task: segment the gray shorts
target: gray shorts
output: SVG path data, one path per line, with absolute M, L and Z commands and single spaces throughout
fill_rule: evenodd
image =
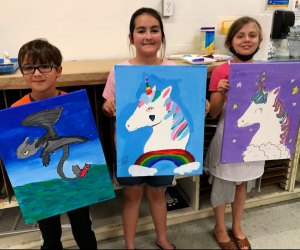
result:
M 235 191 L 236 185 L 239 185 L 243 182 L 236 182 L 220 179 L 210 174 L 209 178 L 209 182 L 212 186 L 211 197 L 211 203 L 213 207 L 214 208 L 221 205 L 226 204 L 232 203 L 234 201 L 235 195 Z M 247 181 L 247 193 L 251 191 L 256 185 L 256 179 L 254 180 Z

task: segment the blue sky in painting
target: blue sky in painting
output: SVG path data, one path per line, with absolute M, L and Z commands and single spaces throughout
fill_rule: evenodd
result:
M 34 155 L 25 159 L 17 159 L 16 152 L 17 147 L 23 142 L 26 136 L 30 136 L 30 141 L 41 136 L 47 131 L 43 128 L 30 126 L 23 126 L 22 121 L 29 115 L 36 112 L 52 108 L 64 107 L 60 118 L 54 126 L 55 130 L 59 136 L 80 136 L 88 138 L 87 142 L 72 144 L 70 146 L 70 154 L 64 165 L 64 171 L 67 176 L 72 174 L 70 166 L 77 164 L 81 169 L 85 163 L 96 164 L 105 164 L 105 160 L 94 119 L 92 113 L 87 95 L 85 89 L 60 96 L 0 111 L 0 153 L 8 174 L 13 186 L 18 186 L 27 183 L 35 182 L 60 178 L 56 171 L 58 162 L 62 155 L 62 148 L 50 155 L 50 163 L 46 168 L 42 164 L 42 160 L 39 156 L 42 150 L 41 149 Z

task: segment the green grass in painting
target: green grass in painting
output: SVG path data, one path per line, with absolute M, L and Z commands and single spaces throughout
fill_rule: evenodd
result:
M 92 165 L 88 173 L 84 178 L 80 178 L 72 181 L 66 181 L 62 179 L 57 179 L 36 183 L 32 183 L 17 187 L 13 187 L 25 221 L 28 224 L 44 218 L 63 213 L 74 209 L 104 201 L 115 197 L 114 191 L 108 170 L 106 165 Z

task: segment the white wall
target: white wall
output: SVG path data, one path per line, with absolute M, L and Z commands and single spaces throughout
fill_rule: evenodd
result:
M 36 38 L 46 38 L 60 49 L 65 60 L 101 59 L 116 58 L 127 58 L 129 54 L 128 37 L 130 16 L 138 7 L 152 7 L 160 11 L 162 10 L 162 0 L 53 0 L 49 1 L 33 0 L 22 1 L 18 0 L 0 0 L 0 57 L 3 57 L 2 53 L 5 49 L 13 57 L 17 57 L 18 50 L 24 43 Z M 216 27 L 218 34 L 220 30 L 220 24 L 222 20 L 234 19 L 244 15 L 255 15 L 265 13 L 265 6 L 266 0 L 174 0 L 174 16 L 163 19 L 167 41 L 167 54 L 176 53 L 183 51 L 199 50 L 200 26 L 211 25 Z

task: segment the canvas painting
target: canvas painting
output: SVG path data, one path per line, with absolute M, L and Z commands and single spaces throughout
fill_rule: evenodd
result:
M 130 66 L 120 65 L 115 67 L 116 96 L 117 170 L 117 177 L 148 176 L 171 175 L 201 174 L 203 163 L 203 147 L 207 67 L 203 65 L 191 66 Z
M 287 159 L 292 157 L 296 141 L 298 130 L 300 114 L 300 97 L 299 93 L 300 83 L 300 62 L 279 62 L 275 63 L 254 63 L 230 64 L 230 89 L 227 95 L 227 102 L 221 160 L 222 163 L 227 163 L 248 162 L 262 160 L 266 160 Z
M 8 109 L 0 110 L 0 153 L 26 224 L 78 208 L 114 198 L 114 191 L 106 163 L 86 91 L 82 90 Z

